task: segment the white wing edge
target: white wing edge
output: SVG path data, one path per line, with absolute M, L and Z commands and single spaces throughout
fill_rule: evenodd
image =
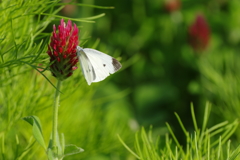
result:
M 87 81 L 88 85 L 92 85 L 91 84 L 94 80 L 96 77 L 93 67 L 89 59 L 86 54 L 80 46 L 77 46 L 77 55 L 80 63 L 81 69 L 86 81 Z

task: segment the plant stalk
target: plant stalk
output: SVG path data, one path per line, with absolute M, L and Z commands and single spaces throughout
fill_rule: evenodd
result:
M 55 95 L 54 101 L 53 112 L 53 117 L 52 121 L 53 119 L 52 130 L 52 148 L 55 155 L 56 157 L 58 154 L 57 144 L 58 130 L 57 132 L 58 124 L 58 110 L 60 98 L 60 94 L 61 82 L 62 84 L 61 80 L 58 80 Z

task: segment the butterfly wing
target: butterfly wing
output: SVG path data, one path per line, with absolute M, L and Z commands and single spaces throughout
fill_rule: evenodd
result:
M 81 67 L 82 72 L 89 86 L 91 84 L 96 77 L 95 74 L 94 69 L 90 61 L 85 53 L 82 48 L 78 46 L 77 49 L 77 53 L 78 57 Z
M 110 56 L 106 54 L 96 50 L 87 48 L 84 48 L 83 51 L 87 57 L 91 64 L 93 69 L 93 74 L 94 72 L 95 76 L 93 76 L 92 82 L 97 82 L 101 81 L 111 74 L 115 73 L 117 71 L 121 68 L 122 65 L 117 60 Z

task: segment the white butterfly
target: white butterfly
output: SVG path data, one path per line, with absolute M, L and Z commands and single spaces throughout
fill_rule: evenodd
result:
M 81 67 L 83 73 L 86 80 L 89 86 L 92 82 L 98 82 L 103 80 L 111 74 L 112 74 L 119 70 L 122 66 L 117 60 L 110 56 L 99 51 L 92 49 L 88 48 L 84 48 L 84 49 L 79 46 L 77 46 L 77 53 L 78 57 Z

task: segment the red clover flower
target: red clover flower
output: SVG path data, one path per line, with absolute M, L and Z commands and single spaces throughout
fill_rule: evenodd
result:
M 193 49 L 197 51 L 201 51 L 207 48 L 208 43 L 209 45 L 210 34 L 210 30 L 208 25 L 204 17 L 200 15 L 199 14 L 196 18 L 195 22 L 190 26 L 188 30 L 189 38 L 189 42 Z
M 165 0 L 165 2 L 164 6 L 166 10 L 170 13 L 178 10 L 181 8 L 181 1 L 179 0 Z
M 78 29 L 75 23 L 73 26 L 72 23 L 69 19 L 67 24 L 65 23 L 63 19 L 61 19 L 60 24 L 57 31 L 55 25 L 53 25 L 53 33 L 52 33 L 50 45 L 48 45 L 48 50 L 47 52 L 50 57 L 50 72 L 51 70 L 53 76 L 57 78 L 59 80 L 64 80 L 73 74 L 73 71 L 77 69 L 76 64 L 78 61 L 76 50 L 77 47 L 79 42 L 78 39 Z

